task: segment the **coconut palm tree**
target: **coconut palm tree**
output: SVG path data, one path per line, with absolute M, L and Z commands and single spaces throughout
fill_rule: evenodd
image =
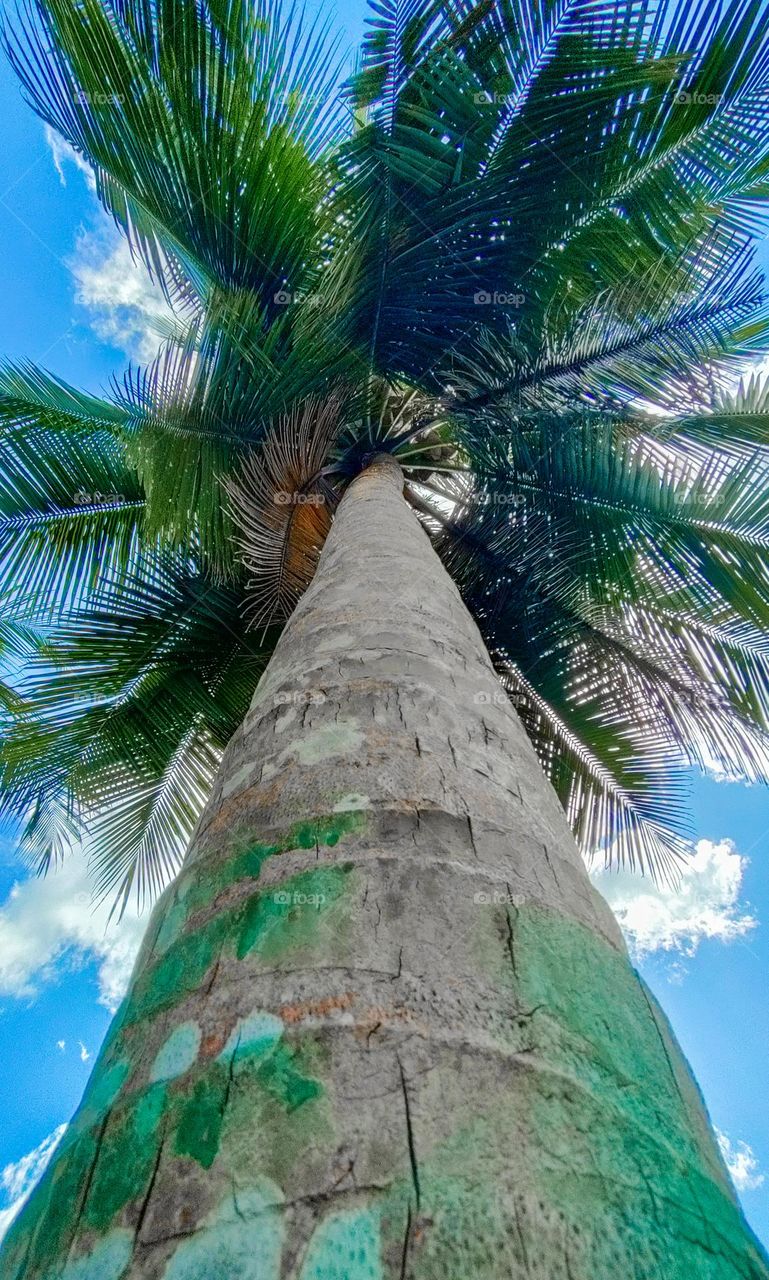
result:
M 87 839 L 98 894 L 157 902 L 126 1000 L 55 1160 L 4 1245 L 6 1280 L 289 1280 L 643 1280 L 767 1280 L 769 1262 L 743 1220 L 695 1084 L 659 1008 L 632 968 L 612 915 L 591 886 L 581 854 L 673 879 L 688 848 L 686 785 L 693 765 L 763 781 L 769 775 L 769 390 L 751 369 L 769 341 L 769 313 L 753 255 L 769 190 L 769 10 L 748 0 L 662 4 L 622 0 L 377 0 L 355 76 L 342 86 L 334 38 L 266 0 L 42 0 L 11 21 L 5 40 L 32 107 L 91 165 L 100 198 L 174 308 L 158 358 L 94 398 L 31 365 L 5 367 L 0 386 L 0 576 L 11 673 L 4 697 L 3 807 L 25 823 L 24 848 L 41 871 Z

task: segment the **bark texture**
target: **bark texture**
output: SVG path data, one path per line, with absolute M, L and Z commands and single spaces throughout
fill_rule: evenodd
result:
M 631 967 L 612 915 L 591 886 L 560 807 L 494 674 L 479 633 L 402 496 L 400 469 L 384 458 L 358 477 L 342 503 L 314 580 L 289 624 L 241 729 L 233 738 L 180 876 L 156 908 L 130 989 L 60 1153 L 6 1241 L 2 1280 L 569 1280 L 768 1280 L 767 1260 L 743 1220 L 695 1085 L 666 1021 Z

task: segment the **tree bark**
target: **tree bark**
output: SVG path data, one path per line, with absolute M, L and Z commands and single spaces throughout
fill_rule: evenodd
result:
M 403 497 L 400 469 L 379 457 L 351 486 L 339 509 L 316 575 L 285 631 L 242 727 L 233 738 L 178 879 L 155 909 L 130 989 L 58 1156 L 8 1238 L 1 1268 L 6 1280 L 551 1280 L 768 1280 L 767 1260 L 741 1215 L 698 1091 L 664 1017 L 630 965 L 614 917 L 590 884 L 561 808 L 500 685 L 475 625 Z

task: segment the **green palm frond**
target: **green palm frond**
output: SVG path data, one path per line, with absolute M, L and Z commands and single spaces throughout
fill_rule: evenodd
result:
M 8 43 L 12 59 L 35 109 L 93 166 L 99 195 L 141 252 L 146 263 L 171 292 L 198 302 L 216 288 L 247 288 L 267 300 L 289 279 L 293 288 L 300 287 L 305 257 L 317 233 L 317 205 L 323 191 L 319 158 L 339 127 L 334 108 L 335 55 L 321 25 L 299 34 L 292 16 L 266 0 L 244 6 L 239 0 L 188 5 L 181 0 L 145 4 L 132 0 L 86 0 L 74 10 L 69 0 L 31 3 Z
M 0 661 L 7 678 L 0 680 L 0 731 L 2 730 L 4 717 L 11 718 L 22 709 L 22 700 L 12 683 L 13 676 L 32 655 L 36 650 L 38 642 L 37 636 L 27 628 L 10 620 L 7 615 L 8 611 L 3 610 L 4 616 L 0 617 Z
M 433 478 L 425 493 L 442 495 L 443 505 L 433 509 L 436 545 L 474 614 L 500 671 L 523 695 L 524 719 L 568 810 L 575 804 L 570 778 L 584 801 L 576 827 L 594 852 L 596 814 L 602 813 L 615 855 L 670 874 L 672 857 L 682 851 L 681 801 L 674 802 L 684 766 L 716 767 L 730 776 L 769 780 L 769 471 L 764 461 L 705 467 L 697 474 L 668 458 L 666 468 L 599 414 L 578 423 L 531 414 L 529 432 L 511 431 L 505 445 L 514 457 L 480 475 L 472 485 Z
M 231 589 L 212 586 L 189 562 L 149 558 L 107 585 L 70 619 L 51 630 L 38 656 L 28 663 L 17 688 L 24 705 L 5 744 L 3 762 L 3 811 L 32 823 L 30 848 L 42 867 L 56 856 L 57 825 L 49 815 L 67 814 L 72 830 L 93 837 L 98 893 L 117 892 L 124 903 L 132 888 L 141 899 L 154 896 L 178 863 L 212 781 L 222 749 L 243 718 L 277 635 L 271 631 L 258 643 L 247 636 L 241 616 L 242 596 Z
M 578 402 L 633 405 L 642 400 L 668 414 L 708 402 L 727 368 L 760 354 L 769 338 L 769 318 L 761 274 L 750 270 L 750 250 L 730 233 L 718 233 L 706 247 L 690 256 L 687 247 L 672 266 L 657 267 L 645 276 L 626 265 L 624 281 L 573 307 L 568 286 L 559 301 L 538 319 L 527 319 L 524 313 L 503 332 L 486 324 L 462 352 L 454 354 L 447 373 L 457 408 L 481 409 L 502 404 L 568 408 Z
M 311 304 L 300 318 L 291 313 L 304 310 L 301 300 L 278 305 L 277 319 L 249 295 L 243 293 L 224 307 L 212 307 L 202 322 L 192 325 L 184 343 L 167 345 L 149 367 L 130 370 L 113 394 L 126 419 L 126 456 L 141 481 L 146 498 L 143 526 L 145 534 L 181 551 L 188 547 L 204 557 L 213 576 L 226 581 L 235 574 L 233 530 L 225 497 L 225 481 L 237 474 L 251 451 L 270 435 L 272 421 L 302 404 L 313 390 L 329 395 L 342 374 L 351 372 L 352 359 L 329 349 L 322 311 Z
M 731 449 L 750 450 L 769 447 L 769 380 L 764 373 L 754 372 L 740 380 L 736 388 L 725 386 L 716 389 L 711 402 L 701 407 L 698 413 L 687 416 L 673 424 L 675 430 L 681 433 L 682 438 L 710 448 L 727 446 Z M 672 424 L 663 423 L 658 426 L 662 434 L 668 434 Z
M 676 856 L 682 854 L 686 831 L 679 791 L 673 784 L 675 755 L 661 702 L 649 698 L 649 681 L 642 672 L 589 621 L 570 567 L 583 557 L 577 541 L 567 528 L 555 533 L 546 517 L 536 511 L 511 521 L 509 506 L 487 501 L 499 494 L 464 495 L 453 487 L 455 506 L 451 518 L 444 520 L 435 544 L 473 613 L 502 678 L 522 697 L 515 699 L 545 766 L 565 802 L 572 796 L 565 777 L 594 797 L 590 804 L 603 806 L 604 828 L 600 843 L 615 841 L 614 854 L 664 875 L 671 874 Z M 596 829 L 585 809 L 575 829 L 593 839 Z M 595 844 L 586 846 L 586 853 L 595 853 Z
M 137 547 L 145 496 L 135 472 L 130 466 L 119 438 L 125 417 L 115 405 L 77 392 L 38 368 L 8 366 L 0 372 L 0 582 L 8 614 L 22 618 L 53 616 L 79 595 L 85 595 L 105 577 L 130 563 Z
M 643 738 L 643 725 L 624 735 L 607 733 L 603 724 L 574 724 L 561 718 L 519 671 L 507 666 L 500 669 L 501 680 L 537 752 L 543 768 L 559 796 L 584 855 L 590 862 L 639 868 L 664 881 L 675 881 L 681 864 L 689 849 L 688 774 L 663 746 L 655 749 Z
M 569 288 L 572 313 L 603 300 L 596 326 L 606 323 L 606 291 L 626 288 L 628 276 L 656 281 L 656 312 L 642 320 L 660 323 L 662 309 L 692 305 L 723 253 L 713 249 L 713 239 L 726 232 L 726 209 L 738 188 L 736 156 L 747 148 L 753 164 L 766 155 L 769 142 L 762 114 L 766 87 L 767 17 L 756 18 L 751 57 L 734 66 L 724 59 L 751 7 L 741 1 L 702 31 L 700 57 L 666 42 L 663 50 L 644 5 L 565 4 L 538 6 L 465 6 L 452 18 L 442 6 L 402 4 L 383 6 L 372 37 L 365 102 L 370 106 L 366 126 L 355 136 L 347 162 L 354 237 L 371 248 L 361 276 L 360 321 L 372 335 L 389 372 L 424 378 L 438 357 L 487 325 L 505 337 L 513 321 L 530 349 L 541 347 L 546 316 Z M 707 89 L 719 59 L 732 73 L 711 92 L 693 86 L 697 73 Z M 735 246 L 745 248 L 750 232 L 731 216 Z M 453 43 L 452 23 L 468 25 L 464 42 Z M 495 301 L 480 312 L 477 296 Z M 721 141 L 707 143 L 711 126 Z M 695 101 L 677 102 L 683 92 Z

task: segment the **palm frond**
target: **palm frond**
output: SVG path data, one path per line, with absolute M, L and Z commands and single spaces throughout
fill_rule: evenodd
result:
M 242 720 L 277 636 L 273 629 L 257 645 L 246 636 L 241 614 L 242 596 L 228 588 L 212 586 L 189 562 L 147 557 L 50 631 L 38 656 L 29 661 L 17 686 L 24 705 L 3 745 L 1 758 L 3 813 L 27 821 L 26 849 L 38 867 L 46 867 L 74 836 L 91 835 L 97 890 L 102 894 L 116 893 L 123 904 L 132 890 L 140 900 L 153 897 L 177 866 L 213 778 L 223 747 Z
M 763 466 L 749 473 L 663 474 L 621 437 L 617 443 L 602 416 L 579 432 L 554 416 L 549 447 L 542 447 L 543 417 L 531 414 L 538 428 L 525 440 L 521 431 L 508 437 L 517 467 L 508 461 L 469 484 L 433 477 L 429 489 L 443 495 L 432 524 L 437 546 L 475 616 L 501 675 L 523 694 L 524 721 L 589 853 L 610 844 L 614 855 L 669 876 L 683 847 L 682 772 L 694 763 L 733 775 L 769 780 L 769 595 L 740 570 L 739 558 L 716 555 L 726 542 L 762 559 L 762 582 L 769 584 L 766 527 L 769 473 Z M 608 834 L 596 841 L 598 816 Z
M 606 741 L 600 726 L 581 736 L 543 699 L 519 671 L 502 664 L 499 676 L 536 750 L 544 770 L 561 801 L 586 861 L 636 868 L 666 882 L 675 882 L 687 853 L 689 780 L 687 770 L 664 753 L 650 752 L 640 735 Z M 616 759 L 624 747 L 624 759 Z
M 30 629 L 11 620 L 6 616 L 0 617 L 0 660 L 5 678 L 0 681 L 0 729 L 2 729 L 3 719 L 6 715 L 11 717 L 22 709 L 22 700 L 13 686 L 13 679 L 35 650 L 39 639 Z
M 0 372 L 0 576 L 7 614 L 22 618 L 50 617 L 68 605 L 76 594 L 87 595 L 105 577 L 130 563 L 136 551 L 145 497 L 135 471 L 130 467 L 120 435 L 126 419 L 117 406 L 76 391 L 33 366 L 9 366 Z
M 307 253 L 316 236 L 323 172 L 318 160 L 338 130 L 334 106 L 335 54 L 321 23 L 300 34 L 292 16 L 266 0 L 245 6 L 237 0 L 185 4 L 182 0 L 84 0 L 75 10 L 68 0 L 29 0 L 5 41 L 32 106 L 93 166 L 99 195 L 154 273 L 171 293 L 193 302 L 205 300 L 212 288 L 247 288 L 267 300 L 289 279 L 299 288 Z
M 763 372 L 755 371 L 740 379 L 736 388 L 725 386 L 715 388 L 711 401 L 703 405 L 699 411 L 670 422 L 659 424 L 660 433 L 666 436 L 676 432 L 683 440 L 708 447 L 748 450 L 769 447 L 769 380 Z

